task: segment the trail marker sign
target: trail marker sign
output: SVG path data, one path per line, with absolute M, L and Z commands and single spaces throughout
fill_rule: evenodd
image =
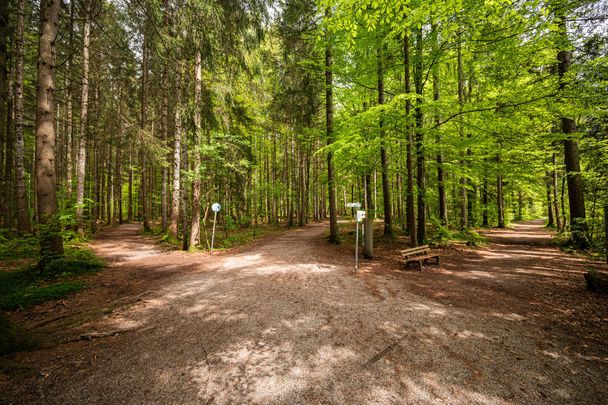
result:
M 210 250 L 213 251 L 214 242 L 214 238 L 216 226 L 217 213 L 221 210 L 221 206 L 220 204 L 216 202 L 217 203 L 213 203 L 211 208 L 214 213 L 214 218 L 212 236 Z
M 349 208 L 359 208 L 361 207 L 361 203 L 357 202 L 353 202 L 355 203 L 348 203 L 345 205 Z
M 356 220 L 358 223 L 364 221 L 362 220 L 366 218 L 366 212 L 362 210 L 358 210 L 356 213 Z
M 359 223 L 363 221 L 363 220 L 366 216 L 366 212 L 362 210 L 357 210 L 356 215 L 356 230 L 355 251 L 355 272 L 358 272 L 358 255 L 359 235 Z

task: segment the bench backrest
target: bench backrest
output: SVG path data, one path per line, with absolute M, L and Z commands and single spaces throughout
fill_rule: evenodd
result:
M 401 253 L 404 258 L 406 258 L 414 256 L 422 255 L 426 254 L 430 252 L 430 248 L 427 244 L 426 245 L 417 247 L 409 249 L 403 250 L 402 249 Z

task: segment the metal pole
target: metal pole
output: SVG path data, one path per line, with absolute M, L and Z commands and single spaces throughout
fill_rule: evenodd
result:
M 214 214 L 214 220 L 212 234 L 211 247 L 211 251 L 213 251 L 214 242 L 214 238 L 216 225 L 217 211 L 215 211 Z
M 356 231 L 356 235 L 355 254 L 355 272 L 358 272 L 358 241 L 359 227 L 359 223 L 357 220 Z

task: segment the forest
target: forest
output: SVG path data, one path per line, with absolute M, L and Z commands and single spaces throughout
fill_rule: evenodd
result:
M 337 217 L 348 215 L 346 203 L 360 200 L 373 218 L 383 218 L 386 236 L 402 228 L 414 245 L 427 243 L 430 232 L 492 226 L 505 227 L 510 221 L 547 216 L 547 225 L 567 234 L 576 248 L 603 247 L 608 207 L 605 4 L 587 1 L 556 1 L 415 2 L 287 1 L 283 2 L 111 1 L 34 2 L 5 0 L 2 11 L 1 110 L 2 223 L 6 236 L 39 233 L 44 241 L 42 256 L 59 254 L 67 230 L 86 235 L 103 226 L 138 221 L 148 230 L 155 226 L 190 249 L 208 245 L 209 205 L 216 200 L 224 206 L 218 221 L 237 227 L 280 222 L 293 226 L 330 218 L 330 241 L 339 242 Z
M 81 291 L 100 268 L 116 269 L 108 243 L 121 244 L 125 257 L 157 249 L 141 242 L 150 238 L 169 250 L 190 252 L 176 260 L 231 264 L 232 246 L 247 246 L 253 239 L 278 238 L 277 247 L 300 259 L 305 269 L 314 258 L 321 269 L 354 252 L 354 201 L 367 213 L 365 258 L 378 257 L 377 268 L 363 271 L 384 271 L 396 250 L 424 246 L 446 250 L 448 273 L 440 266 L 433 277 L 467 268 L 466 254 L 481 255 L 471 274 L 489 268 L 490 252 L 452 253 L 451 246 L 491 245 L 505 261 L 493 269 L 511 265 L 520 272 L 554 271 L 529 261 L 531 256 L 561 258 L 564 275 L 571 267 L 595 274 L 608 260 L 608 2 L 599 0 L 0 0 L 0 261 L 0 329 L 26 323 L 19 311 Z M 600 324 L 594 330 L 607 334 L 605 310 L 591 311 L 605 298 L 588 298 L 579 276 L 576 293 L 563 293 L 563 309 L 581 299 L 592 316 L 570 313 Z M 404 277 L 435 298 L 444 296 L 419 274 Z M 233 259 L 245 270 L 255 267 L 237 250 Z M 266 401 L 240 392 L 228 399 Z M 599 388 L 588 397 L 568 397 L 593 402 L 601 397 Z M 335 403 L 359 402 L 368 397 L 345 396 Z M 523 250 L 505 252 L 504 237 Z M 299 251 L 281 245 L 284 231 Z M 462 394 L 459 400 L 484 403 L 485 399 Z M 608 275 L 595 281 L 608 292 Z M 209 255 L 213 237 L 220 256 Z M 222 205 L 214 217 L 213 203 Z M 531 291 L 519 283 L 516 291 Z M 225 403 L 208 393 L 212 402 Z

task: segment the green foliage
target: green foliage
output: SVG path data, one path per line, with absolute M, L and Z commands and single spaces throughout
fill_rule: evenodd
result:
M 431 232 L 432 236 L 429 241 L 429 244 L 434 245 L 447 245 L 451 242 L 462 242 L 472 246 L 481 246 L 487 243 L 487 238 L 470 228 L 456 231 L 442 225 L 436 220 L 432 222 L 432 230 Z
M 34 265 L 29 265 L 16 270 L 0 272 L 0 308 L 8 310 L 23 308 L 50 300 L 61 298 L 73 292 L 81 290 L 85 286 L 84 281 L 77 279 L 81 276 L 95 272 L 103 268 L 104 263 L 89 250 L 73 247 L 66 249 L 64 258 L 59 259 L 49 262 L 43 270 Z
M 39 240 L 35 237 L 11 238 L 7 238 L 6 236 L 0 235 L 0 259 L 1 261 L 17 259 L 28 259 L 37 257 L 39 253 Z

